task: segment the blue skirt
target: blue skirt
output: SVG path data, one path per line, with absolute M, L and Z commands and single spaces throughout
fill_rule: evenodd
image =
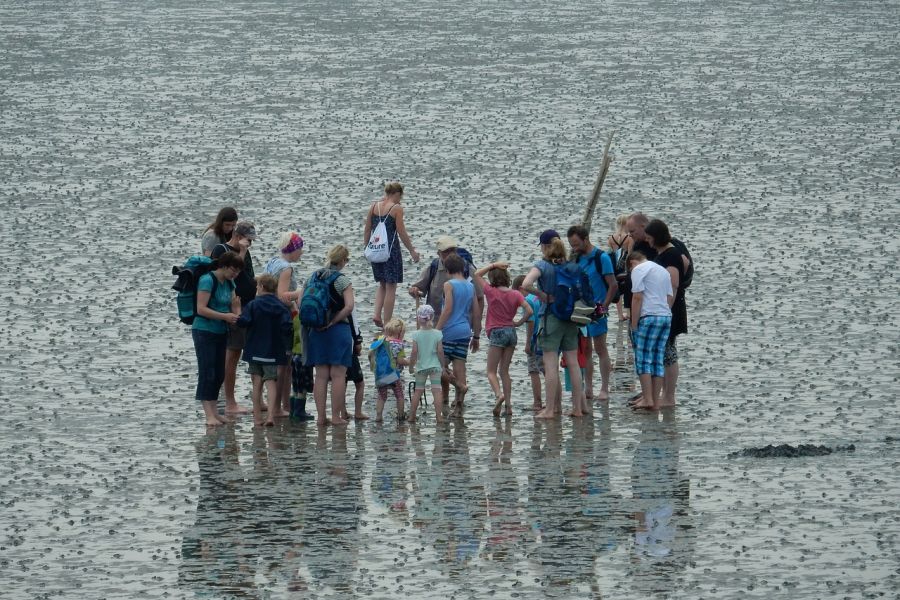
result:
M 349 323 L 339 323 L 323 331 L 309 330 L 306 344 L 303 348 L 307 366 L 326 365 L 341 365 L 349 368 L 352 364 L 353 339 Z

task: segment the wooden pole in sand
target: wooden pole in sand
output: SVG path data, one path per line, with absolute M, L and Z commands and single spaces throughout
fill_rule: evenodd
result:
M 598 203 L 601 190 L 610 166 L 612 158 L 608 153 L 615 133 L 615 129 L 610 135 L 605 146 L 600 166 L 600 170 L 591 193 L 588 199 L 584 214 L 581 221 L 583 226 L 590 232 L 593 216 Z

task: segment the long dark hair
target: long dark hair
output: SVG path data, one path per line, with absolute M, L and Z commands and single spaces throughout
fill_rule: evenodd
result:
M 661 248 L 667 246 L 672 240 L 670 232 L 666 224 L 662 221 L 658 219 L 652 219 L 646 226 L 644 230 L 646 235 L 652 237 L 655 246 Z
M 226 241 L 230 240 L 231 234 L 226 234 L 223 229 L 223 224 L 226 222 L 236 222 L 238 219 L 236 208 L 228 206 L 221 209 L 218 213 L 215 220 L 208 226 L 204 232 L 207 231 L 212 230 L 219 239 Z

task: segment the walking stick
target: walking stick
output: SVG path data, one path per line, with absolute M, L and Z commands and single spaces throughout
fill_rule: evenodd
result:
M 420 328 L 420 324 L 418 318 L 418 311 L 420 307 L 421 299 L 420 295 L 417 294 L 415 297 L 415 313 L 416 329 L 419 330 Z M 408 386 L 408 391 L 410 398 L 410 403 L 414 394 L 415 386 L 415 382 L 411 381 Z M 423 389 L 421 408 L 424 414 L 426 403 L 426 393 Z
M 420 295 L 417 294 L 415 298 L 415 310 L 416 330 L 420 329 L 420 325 L 418 319 L 418 311 L 420 307 L 420 301 L 421 303 Z

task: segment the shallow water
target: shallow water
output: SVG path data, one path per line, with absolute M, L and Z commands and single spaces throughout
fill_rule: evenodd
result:
M 8 266 L 0 328 L 0 506 L 0 566 L 8 597 L 451 597 L 890 597 L 900 585 L 900 528 L 898 418 L 897 224 L 900 43 L 897 2 L 503 2 L 489 3 L 37 2 L 0 4 L 0 203 L 0 257 Z M 490 419 L 486 382 L 476 374 L 466 420 L 436 432 L 431 411 L 418 427 L 368 423 L 325 432 L 292 423 L 261 433 L 246 421 L 205 436 L 193 393 L 194 362 L 189 331 L 175 321 L 169 269 L 198 247 L 199 232 L 221 206 L 231 202 L 260 226 L 257 261 L 271 255 L 279 231 L 296 226 L 310 244 L 299 270 L 310 272 L 333 242 L 362 246 L 361 218 L 383 179 L 400 178 L 406 186 L 407 224 L 419 249 L 429 254 L 437 235 L 451 232 L 483 262 L 507 258 L 520 273 L 536 253 L 536 233 L 548 225 L 563 228 L 580 216 L 607 136 L 615 129 L 615 157 L 594 225 L 602 240 L 616 213 L 637 209 L 662 217 L 691 248 L 699 271 L 688 296 L 691 333 L 681 340 L 680 408 L 666 419 L 633 414 L 622 405 L 634 383 L 626 370 L 617 373 L 611 407 L 590 421 L 535 424 L 525 411 L 499 424 Z M 856 444 L 856 452 L 801 459 L 726 459 L 731 450 L 781 443 Z M 358 251 L 348 269 L 366 316 L 374 289 Z M 514 366 L 518 407 L 530 402 L 523 360 Z M 410 317 L 413 303 L 404 295 L 397 311 Z M 470 367 L 484 369 L 482 352 Z

